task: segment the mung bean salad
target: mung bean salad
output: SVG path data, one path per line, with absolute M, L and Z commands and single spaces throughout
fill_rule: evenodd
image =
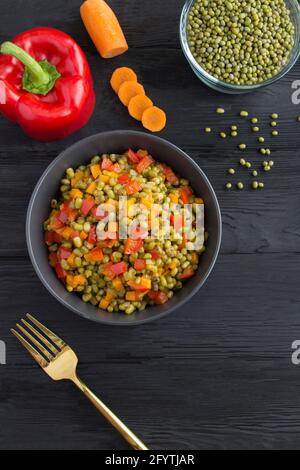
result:
M 189 47 L 192 54 L 201 67 L 214 77 L 222 81 L 235 85 L 254 85 L 270 79 L 277 75 L 288 62 L 295 40 L 295 31 L 290 12 L 285 0 L 195 0 L 189 12 L 187 24 L 187 32 Z
M 68 291 L 78 293 L 83 300 L 110 312 L 122 312 L 129 315 L 138 310 L 144 310 L 147 305 L 164 304 L 174 295 L 174 291 L 182 288 L 184 281 L 193 276 L 198 268 L 199 257 L 206 247 L 189 248 L 183 209 L 186 204 L 190 204 L 192 208 L 192 222 L 195 226 L 195 213 L 197 204 L 204 208 L 204 200 L 195 196 L 187 180 L 180 178 L 169 166 L 157 162 L 144 150 L 134 151 L 130 149 L 122 155 L 108 154 L 93 157 L 90 163 L 80 166 L 76 169 L 68 168 L 62 179 L 58 198 L 51 201 L 51 209 L 48 219 L 44 222 L 45 240 L 48 250 L 49 262 Z M 118 236 L 118 222 L 107 219 L 107 214 L 102 208 L 104 203 L 113 206 L 119 211 L 119 198 L 126 196 L 126 214 L 129 225 L 133 217 L 131 210 L 138 203 L 149 209 L 155 204 L 162 208 L 164 204 L 175 204 L 177 209 L 170 215 L 170 236 L 154 238 L 148 230 L 148 223 L 143 214 L 137 215 L 138 223 L 124 240 Z M 99 229 L 105 230 L 108 236 L 99 239 Z M 175 237 L 175 230 L 182 229 L 182 237 Z

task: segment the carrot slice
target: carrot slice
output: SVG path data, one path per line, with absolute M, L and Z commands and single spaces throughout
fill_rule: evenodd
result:
M 144 111 L 142 118 L 142 121 L 143 127 L 152 132 L 158 132 L 162 130 L 166 125 L 166 115 L 164 111 L 159 108 L 155 106 L 152 106 Z
M 143 120 L 142 119 L 142 116 L 145 110 L 153 106 L 153 103 L 150 98 L 142 94 L 141 94 L 134 96 L 130 101 L 128 107 L 128 109 L 130 116 L 139 121 Z
M 107 4 L 104 0 L 87 0 L 80 6 L 80 13 L 84 24 L 91 38 L 100 54 L 103 58 L 111 58 L 120 55 L 128 50 L 128 45 L 118 20 L 114 12 Z
M 132 81 L 137 82 L 137 76 L 135 72 L 130 68 L 126 67 L 120 67 L 115 70 L 112 75 L 110 82 L 111 86 L 115 92 L 116 93 L 118 94 L 119 89 L 122 84 L 126 81 Z
M 133 81 L 125 81 L 120 87 L 119 89 L 118 96 L 120 100 L 126 107 L 128 106 L 131 99 L 135 96 L 141 94 L 141 95 L 145 95 L 145 91 L 143 86 L 137 82 Z

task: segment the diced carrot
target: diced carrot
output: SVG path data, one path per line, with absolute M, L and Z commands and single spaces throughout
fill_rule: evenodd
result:
M 82 240 L 86 240 L 88 238 L 88 234 L 84 231 L 81 231 L 79 235 L 81 239 Z
M 90 183 L 86 190 L 87 193 L 92 195 L 96 189 L 97 185 L 96 187 L 96 182 L 91 182 L 93 183 Z
M 177 265 L 175 261 L 171 261 L 173 262 L 169 263 L 168 267 L 170 268 L 168 269 L 172 269 L 171 270 L 176 268 L 177 266 Z
M 128 45 L 118 20 L 114 12 L 107 4 L 104 0 L 86 0 L 81 6 L 80 11 L 81 17 L 86 28 L 90 36 L 102 58 L 112 58 L 121 54 L 122 54 L 128 50 Z
M 153 201 L 150 199 L 148 199 L 144 197 L 140 199 L 140 203 L 142 204 L 149 209 L 151 209 L 152 205 L 153 205 Z
M 142 121 L 143 127 L 152 132 L 158 132 L 162 130 L 163 130 L 166 125 L 166 115 L 164 111 L 159 108 L 155 106 L 152 106 L 145 110 L 142 116 Z
M 122 290 L 124 287 L 122 281 L 118 276 L 117 278 L 113 279 L 112 282 L 113 287 L 117 290 Z
M 110 302 L 103 298 L 102 298 L 99 304 L 99 307 L 104 310 L 106 310 L 108 307 L 110 303 Z
M 76 171 L 75 175 L 74 176 L 71 180 L 71 186 L 74 187 L 78 181 L 84 178 L 85 176 L 83 171 Z
M 100 181 L 104 182 L 104 183 L 108 182 L 110 177 L 107 175 L 102 175 L 102 173 L 99 177 Z
M 111 86 L 117 95 L 121 85 L 126 81 L 133 81 L 137 82 L 137 76 L 135 72 L 130 68 L 126 67 L 120 67 L 115 70 L 112 75 L 110 82 Z
M 72 267 L 75 267 L 76 266 L 75 261 L 76 254 L 75 256 L 74 252 L 72 252 L 72 253 L 67 260 L 68 264 Z
M 86 281 L 86 280 L 85 276 L 84 276 L 80 274 L 81 275 L 75 275 L 73 279 L 74 286 L 76 286 L 76 287 L 80 285 L 81 286 L 85 285 Z
M 129 175 L 125 174 L 124 175 L 120 175 L 118 178 L 118 183 L 123 185 L 128 183 L 130 180 L 130 179 Z
M 153 103 L 150 98 L 143 94 L 139 94 L 133 97 L 132 97 L 128 105 L 128 111 L 130 115 L 130 116 L 139 121 L 143 120 L 142 119 L 143 114 L 146 109 L 153 106 Z
M 78 198 L 82 198 L 83 196 L 83 192 L 76 188 L 73 188 L 70 192 L 70 197 L 73 199 Z
M 65 240 L 69 240 L 71 238 L 73 231 L 70 227 L 69 228 L 68 226 L 64 228 L 62 232 L 62 236 Z
M 128 301 L 138 301 L 140 298 L 140 294 L 135 291 L 130 291 L 126 293 L 125 298 Z
M 130 101 L 134 96 L 139 95 L 145 95 L 145 91 L 143 86 L 137 82 L 133 81 L 127 81 L 121 84 L 118 92 L 118 96 L 120 100 L 124 105 L 124 106 L 128 107 Z
M 172 193 L 170 193 L 168 197 L 170 198 L 171 202 L 177 204 L 179 200 L 178 196 L 176 194 Z
M 199 260 L 199 257 L 197 253 L 195 252 L 193 252 L 191 256 L 191 260 L 193 264 L 198 264 Z
M 100 175 L 101 171 L 100 165 L 98 164 L 93 164 L 95 165 L 91 165 L 91 167 L 90 167 L 93 178 L 95 179 Z

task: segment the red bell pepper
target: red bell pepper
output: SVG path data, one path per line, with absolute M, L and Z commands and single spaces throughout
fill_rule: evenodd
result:
M 4 42 L 0 48 L 0 112 L 10 120 L 20 125 L 31 138 L 42 141 L 48 141 L 62 139 L 83 127 L 91 117 L 95 106 L 95 96 L 91 74 L 87 61 L 83 52 L 76 42 L 67 34 L 52 28 L 41 27 L 32 29 L 22 33 L 15 37 L 12 42 Z
M 143 245 L 143 243 L 144 243 L 142 239 L 135 239 L 127 238 L 124 245 L 124 252 L 127 256 L 128 255 L 138 252 Z
M 126 184 L 125 188 L 127 195 L 132 195 L 137 193 L 141 191 L 142 190 L 142 186 L 135 180 L 131 180 Z
M 144 157 L 143 157 L 136 166 L 135 168 L 138 173 L 141 173 L 146 170 L 149 166 L 153 164 L 153 159 L 148 155 Z
M 150 252 L 152 259 L 157 260 L 161 258 L 161 256 L 159 252 L 156 250 L 154 249 L 150 251 Z
M 58 257 L 60 260 L 69 258 L 70 254 L 71 256 L 71 252 L 72 251 L 68 250 L 62 246 L 60 246 L 57 253 Z
M 189 197 L 193 194 L 191 188 L 190 188 L 187 186 L 180 188 L 180 197 L 182 201 L 184 204 L 188 204 L 189 202 Z
M 161 305 L 167 302 L 169 299 L 166 293 L 165 293 L 161 291 L 152 291 L 150 290 L 147 295 L 148 295 L 150 299 L 154 301 L 155 304 L 160 305 Z
M 95 205 L 95 201 L 93 197 L 89 197 L 85 199 L 84 200 L 82 204 L 81 209 L 80 209 L 83 216 L 86 217 L 89 212 Z
M 175 184 L 179 181 L 177 176 L 170 167 L 164 164 L 160 164 L 160 167 L 163 172 L 163 173 L 169 183 L 170 182 L 171 184 Z
M 142 259 L 136 259 L 134 263 L 134 269 L 138 271 L 142 271 L 146 269 L 146 260 Z
M 188 279 L 194 276 L 195 273 L 192 267 L 190 266 L 186 268 L 185 268 L 182 273 L 180 277 L 182 280 L 187 279 Z
M 128 159 L 132 164 L 136 164 L 138 163 L 140 159 L 139 155 L 132 150 L 133 149 L 128 149 L 127 153 L 128 157 Z
M 97 241 L 96 226 L 94 225 L 92 225 L 90 229 L 88 239 L 88 243 L 93 244 L 95 244 Z

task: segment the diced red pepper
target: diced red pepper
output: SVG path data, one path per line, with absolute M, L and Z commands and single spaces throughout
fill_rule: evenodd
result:
M 129 232 L 130 238 L 137 239 L 143 239 L 147 238 L 148 234 L 148 230 L 144 229 L 139 226 L 135 226 L 129 230 Z
M 49 222 L 49 226 L 50 230 L 56 231 L 57 230 L 63 227 L 64 227 L 64 223 L 59 220 L 57 212 L 56 214 L 51 215 Z
M 93 261 L 97 261 L 98 262 L 102 261 L 103 257 L 103 252 L 101 248 L 100 247 L 96 247 L 88 253 L 88 257 Z
M 161 258 L 161 256 L 159 252 L 156 250 L 154 249 L 150 251 L 150 253 L 152 257 L 153 260 L 157 260 Z
M 56 253 L 55 252 L 51 252 L 48 257 L 50 266 L 53 267 L 55 267 L 58 263 L 58 258 Z
M 195 273 L 192 267 L 190 266 L 183 270 L 183 271 L 180 277 L 180 278 L 184 280 L 185 279 L 191 278 Z
M 126 185 L 126 187 L 125 187 L 127 195 L 132 195 L 136 193 L 141 191 L 142 190 L 142 186 L 135 180 L 130 180 Z
M 124 175 L 120 175 L 118 178 L 118 183 L 123 185 L 128 183 L 130 180 L 130 179 L 129 175 L 125 174 Z
M 111 169 L 113 165 L 112 161 L 108 158 L 107 157 L 103 157 L 101 165 L 101 169 L 104 170 L 111 170 Z
M 125 241 L 124 248 L 124 252 L 127 256 L 128 255 L 138 252 L 143 245 L 143 243 L 144 243 L 142 239 L 135 239 L 129 238 Z
M 112 272 L 117 276 L 118 276 L 126 272 L 127 272 L 128 268 L 127 264 L 124 262 L 120 262 L 112 265 L 111 268 Z
M 95 201 L 93 197 L 88 197 L 86 200 L 85 198 L 82 204 L 81 209 L 80 209 L 83 216 L 85 217 L 94 206 L 95 205 Z
M 113 271 L 112 269 L 113 263 L 111 262 L 104 264 L 104 269 L 102 270 L 102 274 L 107 277 L 111 279 L 113 279 L 116 275 Z
M 164 164 L 160 164 L 160 166 L 168 182 L 169 182 L 172 184 L 176 183 L 178 182 L 178 178 L 177 176 L 170 167 Z
M 63 279 L 66 278 L 67 274 L 67 273 L 62 267 L 60 263 L 57 263 L 55 267 L 55 269 L 57 276 L 59 279 Z
M 104 211 L 101 207 L 93 207 L 91 211 L 91 216 L 97 220 L 102 220 L 108 216 L 109 215 L 108 211 Z
M 48 245 L 50 245 L 54 243 L 54 232 L 52 231 L 46 231 L 45 234 L 45 243 Z
M 149 291 L 147 295 L 148 295 L 150 299 L 154 301 L 155 304 L 160 305 L 161 305 L 167 302 L 169 299 L 166 293 L 165 293 L 161 291 Z
M 170 219 L 171 224 L 173 225 L 175 230 L 181 230 L 184 225 L 184 218 L 183 214 L 175 214 L 177 215 L 171 214 Z
M 180 189 L 180 197 L 182 201 L 184 204 L 188 204 L 189 202 L 189 197 L 193 194 L 191 188 L 187 186 L 185 186 Z
M 153 159 L 148 155 L 144 157 L 143 157 L 136 166 L 135 168 L 138 173 L 142 173 L 144 171 L 153 163 Z
M 68 250 L 62 246 L 60 246 L 57 252 L 58 257 L 60 260 L 69 258 L 70 254 L 71 256 L 71 252 L 72 251 Z
M 132 150 L 133 149 L 128 149 L 127 155 L 128 153 L 128 159 L 132 164 L 136 164 L 138 163 L 140 159 L 139 155 Z
M 142 259 L 137 259 L 136 261 L 135 259 L 134 265 L 134 269 L 138 271 L 144 271 L 142 270 L 146 269 L 146 260 Z
M 188 242 L 188 237 L 186 233 L 183 233 L 182 236 L 182 242 L 178 247 L 180 251 L 183 250 L 186 246 L 187 240 Z
M 116 173 L 121 173 L 121 171 L 122 171 L 120 166 L 118 166 L 120 165 L 116 163 L 115 165 L 114 163 L 110 169 L 110 171 L 112 171 Z
M 90 229 L 88 239 L 88 243 L 93 244 L 95 244 L 97 242 L 96 227 L 95 225 L 92 225 Z

